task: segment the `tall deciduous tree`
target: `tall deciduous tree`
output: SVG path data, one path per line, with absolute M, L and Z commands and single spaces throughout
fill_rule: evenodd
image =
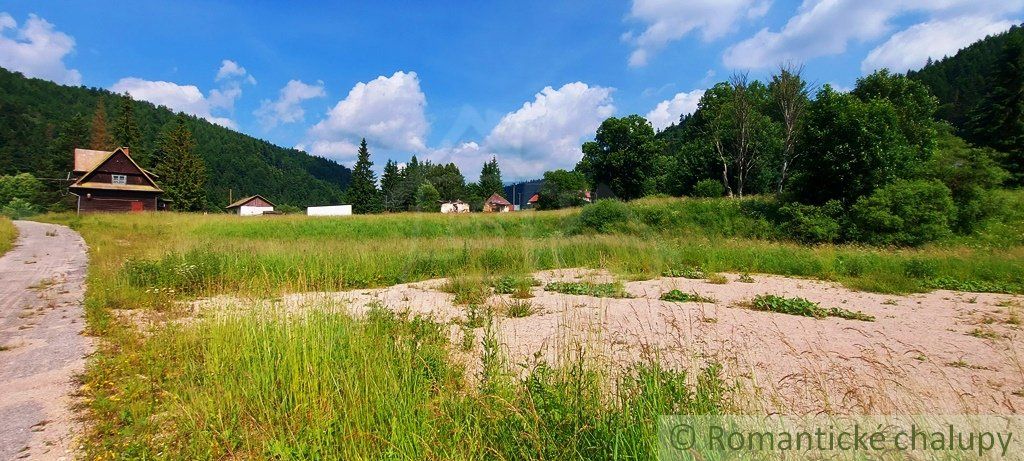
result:
M 777 117 L 781 124 L 783 145 L 779 161 L 779 174 L 777 192 L 782 193 L 791 166 L 797 159 L 803 151 L 797 149 L 797 141 L 801 132 L 804 113 L 809 102 L 808 86 L 802 77 L 803 66 L 784 65 L 779 67 L 779 72 L 773 76 L 769 86 L 769 90 Z
M 180 114 L 162 134 L 159 145 L 161 161 L 155 169 L 159 177 L 159 184 L 165 191 L 164 197 L 169 200 L 172 208 L 179 211 L 201 211 L 206 209 L 206 191 L 207 171 L 203 159 L 194 152 L 195 144 L 192 134 L 186 125 L 186 116 Z
M 142 151 L 141 140 L 142 136 L 136 119 L 134 113 L 134 102 L 130 95 L 126 94 L 120 98 L 120 111 L 116 119 L 112 130 L 113 138 L 118 146 L 129 147 L 133 159 L 137 162 L 145 166 L 149 166 L 149 159 L 145 152 Z
M 656 173 L 655 169 L 656 161 L 662 150 L 660 143 L 655 138 L 655 133 L 650 123 L 638 114 L 620 118 L 611 117 L 603 122 L 596 133 L 595 140 L 582 144 L 583 158 L 577 166 L 577 170 L 585 174 L 593 185 L 606 184 L 617 197 L 627 200 L 641 197 L 653 191 Z
M 93 116 L 90 135 L 90 148 L 96 150 L 109 150 L 114 148 L 114 142 L 109 133 L 107 127 L 106 112 L 103 98 L 99 97 Z
M 365 137 L 361 142 L 358 152 L 357 161 L 353 169 L 351 182 L 345 193 L 345 199 L 352 205 L 354 213 L 376 213 L 381 211 L 382 207 L 379 191 L 376 184 L 376 177 L 372 170 L 372 164 Z

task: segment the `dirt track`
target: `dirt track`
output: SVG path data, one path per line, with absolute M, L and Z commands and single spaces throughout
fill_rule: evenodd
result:
M 87 255 L 85 243 L 77 233 L 66 227 L 18 220 L 19 237 L 14 247 L 0 258 L 0 459 L 71 459 L 73 418 L 70 408 L 75 387 L 74 376 L 81 371 L 86 353 L 91 349 L 91 343 L 82 333 L 84 325 L 82 306 Z

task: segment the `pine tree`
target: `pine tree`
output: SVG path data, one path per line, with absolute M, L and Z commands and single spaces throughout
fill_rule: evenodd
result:
M 89 149 L 100 150 L 112 150 L 115 146 L 113 141 L 107 130 L 107 124 L 103 97 L 98 98 L 92 121 Z
M 366 141 L 362 138 L 358 153 L 357 161 L 353 169 L 351 181 L 345 193 L 345 200 L 352 205 L 354 212 L 359 214 L 380 212 L 382 209 L 380 193 L 376 185 L 376 178 L 373 172 Z
M 496 158 L 492 157 L 490 161 L 484 164 L 480 176 L 478 184 L 478 193 L 485 198 L 489 197 L 495 193 L 500 195 L 504 195 L 504 188 L 499 167 Z
M 118 146 L 126 147 L 130 148 L 131 155 L 134 160 L 144 166 L 149 166 L 149 162 L 148 155 L 141 150 L 141 133 L 134 115 L 134 102 L 130 95 L 126 94 L 121 97 L 121 103 L 120 112 L 114 124 L 112 131 L 113 137 Z
M 402 180 L 399 195 L 400 208 L 403 210 L 412 210 L 417 207 L 415 194 L 420 185 L 426 180 L 424 168 L 415 155 L 413 155 L 408 163 L 401 173 Z
M 169 201 L 172 208 L 179 211 L 201 211 L 206 209 L 206 195 L 205 186 L 207 178 L 207 172 L 203 159 L 194 153 L 195 143 L 191 133 L 185 124 L 185 119 L 184 115 L 179 115 L 169 128 L 163 133 L 160 142 L 161 161 L 155 171 L 160 177 L 159 184 L 165 191 L 164 198 Z
M 384 210 L 390 212 L 400 211 L 402 207 L 401 200 L 401 185 L 403 178 L 396 162 L 389 159 L 384 168 L 381 178 L 381 196 Z
M 1016 36 L 1007 42 L 1002 52 L 1002 58 L 998 61 L 990 79 L 990 89 L 986 96 L 972 112 L 968 127 L 970 141 L 980 145 L 994 148 L 1008 154 L 1005 160 L 1006 167 L 1014 177 L 1014 182 L 1024 185 L 1024 38 Z

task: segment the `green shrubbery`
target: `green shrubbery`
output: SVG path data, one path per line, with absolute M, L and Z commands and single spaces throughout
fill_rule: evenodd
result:
M 694 197 L 702 197 L 707 198 L 722 197 L 726 190 L 720 181 L 708 179 L 704 179 L 697 182 L 694 187 L 693 194 Z
M 918 245 L 951 235 L 950 223 L 955 220 L 956 210 L 949 189 L 938 181 L 916 180 L 918 181 L 899 181 L 876 190 L 871 194 L 858 200 L 851 209 L 851 217 L 855 227 L 852 233 L 855 240 L 882 245 Z

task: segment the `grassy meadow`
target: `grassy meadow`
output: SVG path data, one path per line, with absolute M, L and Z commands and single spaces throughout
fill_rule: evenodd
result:
M 6 253 L 12 246 L 18 234 L 17 230 L 10 219 L 4 216 L 0 216 L 0 255 Z
M 569 364 L 557 369 L 538 363 L 523 376 L 506 363 L 484 317 L 480 375 L 469 380 L 449 341 L 448 326 L 379 309 L 360 319 L 338 314 L 203 317 L 185 322 L 168 322 L 146 332 L 113 311 L 127 309 L 172 319 L 185 315 L 177 301 L 222 293 L 271 298 L 287 292 L 365 288 L 450 276 L 456 297 L 476 293 L 472 280 L 491 280 L 495 291 L 515 293 L 531 271 L 569 267 L 605 268 L 625 279 L 643 279 L 681 271 L 768 273 L 833 280 L 857 289 L 894 293 L 922 291 L 937 287 L 1024 293 L 1024 215 L 1020 193 L 1013 193 L 1013 211 L 973 236 L 961 236 L 916 249 L 801 245 L 783 240 L 780 232 L 738 200 L 646 199 L 634 203 L 637 219 L 599 229 L 580 224 L 579 210 L 463 215 L 415 214 L 317 218 L 298 216 L 240 217 L 165 213 L 128 215 L 45 215 L 38 219 L 68 225 L 82 233 L 91 250 L 86 307 L 89 332 L 103 339 L 84 376 L 89 431 L 85 443 L 88 458 L 261 459 L 655 459 L 654 417 L 667 413 L 699 414 L 732 411 L 731 386 L 719 377 L 717 366 L 685 371 L 661 370 L 654 361 L 614 372 L 589 358 L 585 345 L 563 352 Z

